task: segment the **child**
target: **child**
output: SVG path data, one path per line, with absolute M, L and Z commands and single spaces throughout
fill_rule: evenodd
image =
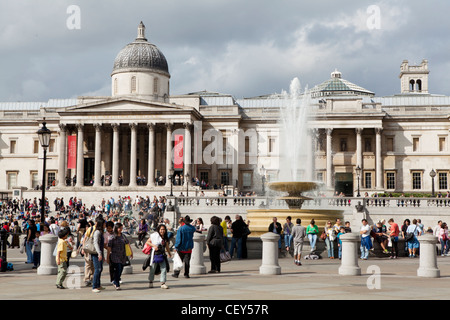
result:
M 341 260 L 342 254 L 342 240 L 341 242 L 340 236 L 346 233 L 345 231 L 345 227 L 341 226 L 339 230 L 339 232 L 337 236 L 338 242 L 338 256 L 339 260 Z
M 37 269 L 38 265 L 40 265 L 41 247 L 40 240 L 39 242 L 40 232 L 36 232 L 36 237 L 34 240 L 34 244 L 33 259 L 34 267 L 33 265 L 32 269 Z
M 67 245 L 68 247 L 66 240 L 68 236 L 68 229 L 63 227 L 58 233 L 59 239 L 57 245 L 56 262 L 58 266 L 58 271 L 56 285 L 57 289 L 66 289 L 63 285 L 64 280 L 67 275 Z

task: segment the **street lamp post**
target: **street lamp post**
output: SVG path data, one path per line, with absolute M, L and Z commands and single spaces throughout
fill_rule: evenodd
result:
M 41 145 L 43 149 L 43 170 L 42 185 L 41 208 L 41 221 L 45 221 L 45 200 L 46 178 L 46 160 L 47 149 L 49 146 L 51 134 L 51 131 L 46 127 L 46 123 L 45 120 L 42 124 L 42 126 L 37 132 L 39 139 Z
M 186 197 L 189 197 L 188 193 L 189 187 L 189 180 L 190 176 L 189 173 L 187 173 L 185 174 L 186 184 Z
M 435 195 L 435 192 L 434 179 L 436 175 L 436 173 L 433 168 L 430 173 L 430 177 L 432 178 L 432 197 L 436 196 Z
M 170 169 L 170 173 L 169 177 L 171 184 L 170 192 L 170 196 L 173 197 L 173 186 L 174 170 L 172 169 Z
M 360 183 L 361 169 L 359 165 L 358 165 L 355 170 L 357 175 L 358 184 L 357 191 L 357 197 L 358 197 L 362 196 L 360 194 Z

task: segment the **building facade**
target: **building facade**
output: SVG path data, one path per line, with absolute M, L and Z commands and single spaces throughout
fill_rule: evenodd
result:
M 136 39 L 121 50 L 114 61 L 111 77 L 111 97 L 79 97 L 75 99 L 52 99 L 46 102 L 12 103 L 0 102 L 0 191 L 11 198 L 13 189 L 36 190 L 42 183 L 42 150 L 36 133 L 44 121 L 52 132 L 45 175 L 51 189 L 63 192 L 77 190 L 166 190 L 170 185 L 170 176 L 177 177 L 177 185 L 191 185 L 197 179 L 210 187 L 228 186 L 230 190 L 262 193 L 264 182 L 278 180 L 281 159 L 279 113 L 283 100 L 275 96 L 266 96 L 236 99 L 231 95 L 204 91 L 170 96 L 170 76 L 168 64 L 162 52 L 145 38 L 145 26 L 140 22 Z M 378 97 L 372 92 L 343 79 L 340 72 L 334 71 L 329 79 L 310 90 L 310 111 L 307 123 L 309 135 L 305 147 L 310 151 L 298 175 L 300 179 L 322 181 L 328 191 L 354 195 L 358 192 L 372 194 L 376 192 L 401 193 L 430 193 L 434 182 L 436 192 L 446 193 L 449 188 L 450 160 L 449 132 L 450 128 L 450 96 L 430 94 L 428 86 L 428 63 L 425 59 L 420 65 L 412 66 L 404 60 L 400 68 L 400 93 L 392 96 Z M 432 170 L 436 173 L 436 178 L 429 177 Z

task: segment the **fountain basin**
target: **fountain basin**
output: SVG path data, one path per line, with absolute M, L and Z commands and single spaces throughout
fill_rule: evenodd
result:
M 250 230 L 252 231 L 251 236 L 258 237 L 268 232 L 269 225 L 273 222 L 273 217 L 277 217 L 277 221 L 283 226 L 288 216 L 292 217 L 292 222 L 295 226 L 297 217 L 301 219 L 301 224 L 306 227 L 310 224 L 311 220 L 314 219 L 316 224 L 319 228 L 319 233 L 321 233 L 326 224 L 327 221 L 331 221 L 333 225 L 335 220 L 338 218 L 343 220 L 344 216 L 343 214 L 344 210 L 316 209 L 253 209 L 251 210 L 247 210 L 247 218 L 250 222 Z

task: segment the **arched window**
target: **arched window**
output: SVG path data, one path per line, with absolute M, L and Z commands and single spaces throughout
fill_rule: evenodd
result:
M 414 91 L 415 83 L 416 82 L 412 79 L 411 81 L 410 79 L 410 90 L 411 92 Z
M 131 81 L 131 93 L 135 93 L 136 91 L 136 77 L 134 76 L 132 76 Z
M 420 79 L 416 81 L 416 87 L 417 91 L 421 92 L 422 90 L 422 82 Z
M 118 92 L 118 81 L 116 77 L 114 80 L 114 94 L 117 94 Z

